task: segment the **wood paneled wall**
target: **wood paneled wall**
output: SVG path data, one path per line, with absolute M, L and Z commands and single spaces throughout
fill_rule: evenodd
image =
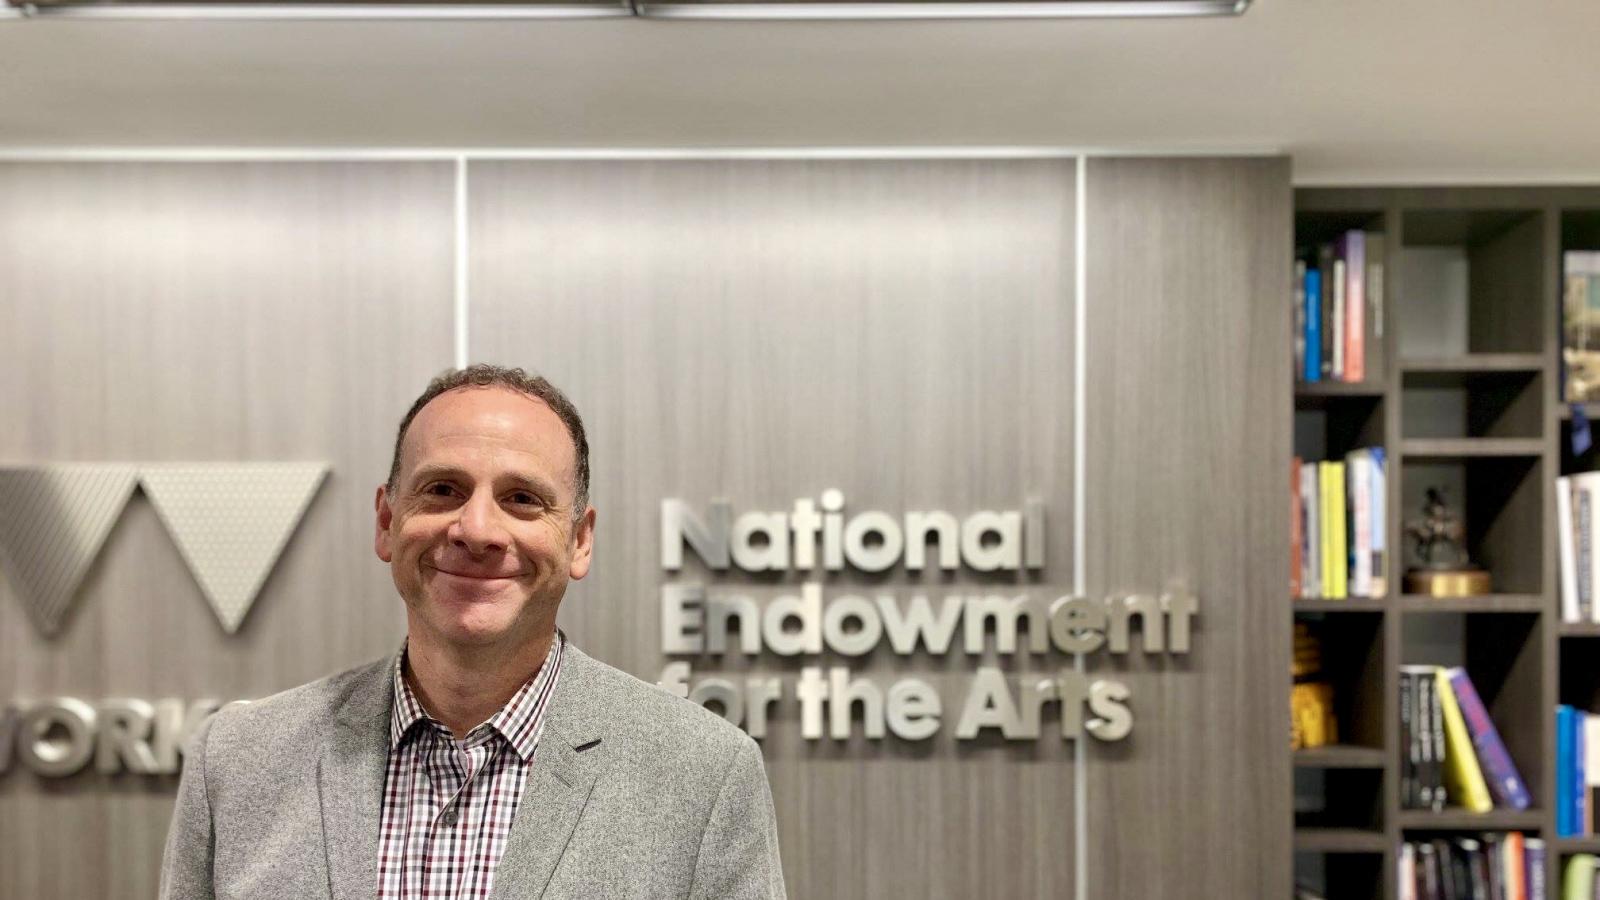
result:
M 1074 574 L 1076 161 L 703 161 L 473 162 L 470 167 L 469 356 L 539 369 L 570 391 L 590 426 L 599 523 L 597 570 L 569 592 L 561 623 L 586 650 L 650 681 L 660 673 L 658 523 L 662 497 L 776 510 L 839 487 L 852 510 L 1017 508 L 1031 496 L 1047 503 L 1047 566 L 1023 578 L 832 575 L 824 590 L 1069 592 Z M 945 693 L 945 727 L 929 742 L 802 740 L 793 694 L 785 695 L 765 743 L 791 897 L 1070 897 L 1081 868 L 1091 897 L 1278 896 L 1288 893 L 1287 646 L 1287 513 L 1280 490 L 1287 447 L 1289 192 L 1285 160 L 1088 160 L 1087 166 L 1086 572 L 1090 592 L 1186 582 L 1203 600 L 1194 654 L 1165 664 L 1095 660 L 1133 687 L 1134 735 L 1121 746 L 1089 741 L 1081 774 L 1070 742 L 954 741 L 955 710 L 976 658 L 824 658 L 882 678 L 921 673 Z M 394 425 L 412 395 L 452 358 L 452 174 L 449 163 L 60 164 L 0 165 L 0 416 L 24 426 L 0 431 L 0 460 L 327 459 L 334 469 L 238 636 L 224 636 L 146 500 L 130 503 L 57 639 L 41 639 L 0 579 L 0 696 L 259 696 L 392 650 L 403 631 L 401 608 L 370 546 L 371 490 L 385 473 Z M 88 773 L 57 783 L 14 770 L 0 779 L 0 897 L 149 897 L 170 804 L 170 782 Z M 769 672 L 792 684 L 799 660 L 691 659 L 698 674 Z M 706 576 L 695 567 L 676 577 L 770 598 L 801 577 Z M 1014 674 L 1070 668 L 1070 657 L 989 658 Z M 1087 803 L 1089 857 L 1077 859 L 1074 814 Z

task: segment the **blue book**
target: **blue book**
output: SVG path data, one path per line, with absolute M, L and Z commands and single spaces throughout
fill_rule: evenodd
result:
M 1305 274 L 1305 302 L 1306 316 L 1304 381 L 1309 382 L 1321 381 L 1322 365 L 1322 345 L 1321 274 L 1318 269 L 1308 268 Z
M 1473 684 L 1464 669 L 1455 667 L 1447 670 L 1447 675 L 1490 792 L 1497 807 L 1526 811 L 1531 805 L 1531 798 L 1524 782 Z
M 1577 832 L 1574 816 L 1574 805 L 1572 801 L 1575 783 L 1574 736 L 1577 732 L 1577 712 L 1572 706 L 1562 705 L 1557 708 L 1556 772 L 1557 790 L 1556 828 L 1558 837 L 1574 836 Z
M 1544 868 L 1546 856 L 1545 844 L 1542 839 L 1528 838 L 1524 844 L 1524 878 L 1527 900 L 1547 900 Z
M 1386 545 L 1386 455 L 1383 447 L 1371 447 L 1370 451 L 1373 467 L 1372 489 L 1370 504 L 1372 557 L 1372 596 L 1381 597 L 1387 594 L 1388 555 Z
M 1588 713 L 1572 708 L 1571 773 L 1572 783 L 1570 789 L 1571 823 L 1574 835 L 1584 834 L 1587 830 L 1586 821 L 1587 792 L 1586 775 L 1586 733 L 1585 722 Z

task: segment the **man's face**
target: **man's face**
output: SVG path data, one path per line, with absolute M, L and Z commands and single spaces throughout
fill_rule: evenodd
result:
M 570 436 L 558 416 L 542 401 L 506 388 L 464 387 L 446 392 L 426 404 L 413 419 L 401 447 L 399 475 L 393 496 L 381 486 L 377 493 L 376 553 L 391 566 L 393 581 L 407 605 L 411 634 L 458 647 L 516 646 L 548 635 L 569 579 L 582 579 L 588 571 L 592 548 L 594 509 L 574 517 L 576 453 Z

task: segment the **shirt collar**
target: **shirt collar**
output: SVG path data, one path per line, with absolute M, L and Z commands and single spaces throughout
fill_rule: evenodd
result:
M 489 729 L 505 740 L 524 762 L 531 760 L 541 732 L 544 717 L 560 675 L 566 638 L 558 628 L 551 648 L 539 670 L 519 688 L 501 709 L 467 736 L 469 741 L 482 729 Z M 393 672 L 394 698 L 391 716 L 389 749 L 392 753 L 421 722 L 438 730 L 441 736 L 448 736 L 449 731 L 426 711 L 407 683 L 403 673 L 407 651 L 403 648 Z

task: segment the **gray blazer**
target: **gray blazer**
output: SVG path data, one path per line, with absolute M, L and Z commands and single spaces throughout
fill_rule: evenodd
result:
M 758 746 L 748 736 L 712 713 L 588 657 L 569 644 L 563 670 L 494 884 L 493 898 L 783 898 L 784 891 L 772 801 Z M 392 688 L 393 657 L 217 714 L 197 733 L 187 755 L 163 862 L 160 895 L 165 900 L 226 898 L 374 900 Z

